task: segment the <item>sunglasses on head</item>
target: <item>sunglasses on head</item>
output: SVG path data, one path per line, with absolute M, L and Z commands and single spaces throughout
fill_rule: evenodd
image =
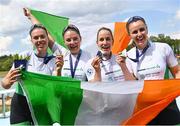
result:
M 80 36 L 80 32 L 78 28 L 74 25 L 71 24 L 69 25 L 68 26 L 64 28 L 63 33 L 63 37 L 65 33 L 65 32 L 69 30 L 69 29 L 72 30 L 76 31 Z
M 145 22 L 144 18 L 143 18 L 139 16 L 134 16 L 130 18 L 129 19 L 127 22 L 127 24 L 129 24 L 133 22 L 135 22 L 139 20 L 143 21 L 145 24 Z

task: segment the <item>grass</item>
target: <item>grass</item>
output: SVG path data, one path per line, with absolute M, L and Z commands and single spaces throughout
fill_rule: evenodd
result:
M 5 76 L 6 75 L 8 71 L 0 71 L 0 76 L 1 78 Z

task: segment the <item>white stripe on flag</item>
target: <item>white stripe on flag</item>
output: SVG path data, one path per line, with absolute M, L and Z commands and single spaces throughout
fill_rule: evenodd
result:
M 137 81 L 125 81 L 127 82 L 123 82 L 103 83 L 99 83 L 101 82 L 94 84 L 86 83 L 80 84 L 82 85 L 81 89 L 85 89 L 83 93 L 83 100 L 79 109 L 75 124 L 78 125 L 78 124 L 85 125 L 83 124 L 90 125 L 119 125 L 123 120 L 128 118 L 132 115 L 136 101 L 138 93 L 142 92 L 143 86 L 144 81 L 138 81 L 139 84 L 137 84 Z
M 81 89 L 86 90 L 98 92 L 104 93 L 117 94 L 123 94 L 140 93 L 143 89 L 144 81 L 117 81 L 115 82 L 111 82 L 113 83 L 107 82 L 92 82 L 94 83 L 86 82 L 81 82 Z

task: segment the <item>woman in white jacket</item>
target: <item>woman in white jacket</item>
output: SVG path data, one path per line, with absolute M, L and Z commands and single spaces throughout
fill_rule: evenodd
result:
M 179 78 L 180 72 L 177 60 L 171 48 L 168 44 L 164 43 L 154 43 L 149 40 L 148 39 L 148 30 L 147 25 L 145 21 L 142 17 L 138 16 L 132 16 L 128 21 L 126 27 L 128 32 L 134 43 L 135 47 L 128 51 L 127 56 L 128 56 L 127 61 L 127 66 L 132 74 L 139 80 L 143 79 L 146 80 L 153 80 L 164 79 L 165 72 L 166 70 L 166 65 L 169 68 L 174 78 Z M 169 104 L 169 106 L 164 109 L 161 113 L 148 124 L 153 125 L 158 125 L 167 124 L 165 125 L 179 124 L 180 122 L 180 113 L 176 104 L 176 101 L 173 101 L 173 102 Z
M 47 31 L 45 27 L 39 24 L 39 25 L 36 24 L 32 26 L 29 33 L 31 37 L 32 44 L 34 45 L 35 49 L 35 50 L 30 51 L 21 53 L 20 55 L 24 57 L 28 57 L 28 59 L 25 65 L 24 66 L 27 71 L 44 74 L 48 75 L 52 75 L 56 65 L 55 64 L 55 57 L 51 55 L 48 55 L 47 51 L 48 45 L 48 35 Z M 18 83 L 17 85 L 16 92 L 13 97 L 12 99 L 11 106 L 10 120 L 10 124 L 25 125 L 29 125 L 33 124 L 33 122 L 29 108 L 25 97 L 21 87 Z M 20 73 L 20 69 L 18 68 L 14 68 L 16 67 L 16 63 L 15 63 L 5 77 L 2 79 L 1 84 L 5 89 L 9 89 L 17 80 L 21 75 Z

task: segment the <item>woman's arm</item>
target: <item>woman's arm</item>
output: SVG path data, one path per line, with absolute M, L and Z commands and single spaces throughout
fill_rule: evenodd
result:
M 32 15 L 30 10 L 27 8 L 23 8 L 24 14 L 31 22 L 33 24 L 40 24 L 40 22 Z M 48 45 L 51 50 L 53 46 L 55 41 L 54 40 L 52 36 L 51 36 L 49 32 L 48 33 L 49 42 Z
M 23 8 L 24 15 L 30 20 L 32 24 L 40 24 L 40 22 L 32 15 L 30 10 L 27 8 Z
M 170 67 L 170 70 L 174 78 L 179 79 L 180 79 L 180 66 L 178 65 L 177 65 L 173 67 Z

